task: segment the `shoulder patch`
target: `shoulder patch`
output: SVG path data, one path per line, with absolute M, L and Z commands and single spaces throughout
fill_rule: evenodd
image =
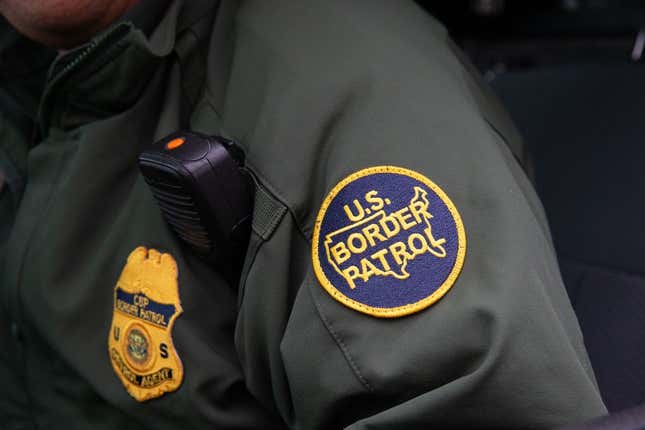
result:
M 314 271 L 323 288 L 335 299 L 354 310 L 374 316 L 387 318 L 405 316 L 419 311 L 438 301 L 454 284 L 462 268 L 466 251 L 466 234 L 460 215 L 452 202 L 439 186 L 421 174 L 404 168 L 389 166 L 377 166 L 355 172 L 338 183 L 326 197 L 317 216 L 312 241 L 312 255 Z
M 169 254 L 139 246 L 130 255 L 115 288 L 113 318 L 108 341 L 109 357 L 116 374 L 132 397 L 141 402 L 160 396 L 167 392 L 175 391 L 180 386 L 183 379 L 183 366 L 173 344 L 171 333 L 175 320 L 182 312 L 179 296 L 177 279 L 178 271 L 174 258 Z

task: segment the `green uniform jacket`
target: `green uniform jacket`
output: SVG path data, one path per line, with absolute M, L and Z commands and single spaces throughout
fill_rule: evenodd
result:
M 249 428 L 350 429 L 454 427 L 501 428 L 543 428 L 585 420 L 605 413 L 575 318 L 563 287 L 543 210 L 523 169 L 523 145 L 501 109 L 453 48 L 444 29 L 410 1 L 222 1 L 218 8 L 212 1 L 173 1 L 150 36 L 123 20 L 87 45 L 51 61 L 52 56 L 3 29 L 0 71 L 0 160 L 5 184 L 1 192 L 0 420 L 6 428 Z M 423 174 L 439 185 L 460 211 L 469 241 L 464 266 L 452 289 L 437 303 L 413 315 L 390 319 L 377 318 L 352 310 L 332 298 L 319 284 L 312 267 L 311 242 L 317 213 L 326 195 L 344 177 L 363 168 L 384 165 L 400 166 Z M 137 169 L 136 156 L 148 144 L 181 127 L 235 138 L 247 153 L 247 164 L 259 184 L 254 228 L 239 285 L 230 285 L 210 267 L 183 247 L 170 231 Z M 182 312 L 171 333 L 185 371 L 181 388 L 155 399 L 139 403 L 127 393 L 112 367 L 107 345 L 114 308 L 115 285 L 130 253 L 140 245 L 170 253 L 177 262 Z

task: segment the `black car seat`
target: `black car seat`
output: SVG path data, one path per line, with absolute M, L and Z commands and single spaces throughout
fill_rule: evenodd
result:
M 576 424 L 558 429 L 560 430 L 645 430 L 645 404 L 638 407 L 635 407 L 593 420 L 587 423 Z
M 645 402 L 645 78 L 645 65 L 631 64 L 625 60 L 625 64 L 553 66 L 500 74 L 491 82 L 524 136 L 534 156 L 536 186 L 548 216 L 557 250 L 563 278 L 583 332 L 587 349 L 604 399 L 611 413 Z

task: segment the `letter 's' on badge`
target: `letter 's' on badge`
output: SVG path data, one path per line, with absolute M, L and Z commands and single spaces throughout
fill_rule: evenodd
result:
M 177 265 L 172 255 L 143 247 L 138 247 L 130 255 L 115 288 L 113 318 L 108 340 L 108 348 L 110 361 L 116 374 L 130 395 L 140 402 L 148 400 L 178 389 L 183 380 L 183 367 L 172 341 L 172 330 L 175 320 L 182 312 L 179 296 L 177 279 L 178 273 Z
M 369 315 L 387 318 L 405 316 L 419 311 L 438 301 L 454 284 L 463 266 L 466 250 L 466 236 L 462 220 L 455 206 L 441 188 L 426 177 L 412 170 L 390 166 L 377 166 L 358 171 L 339 182 L 324 200 L 315 223 L 312 244 L 312 255 L 314 270 L 321 285 L 334 298 L 348 307 Z

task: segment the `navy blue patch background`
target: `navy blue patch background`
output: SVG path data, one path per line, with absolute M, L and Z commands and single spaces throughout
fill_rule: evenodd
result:
M 378 308 L 391 308 L 408 305 L 427 298 L 437 290 L 449 276 L 455 264 L 459 246 L 457 225 L 448 207 L 438 195 L 424 183 L 404 174 L 394 173 L 373 173 L 359 178 L 347 184 L 333 199 L 326 211 L 321 223 L 317 253 L 321 267 L 332 286 L 349 298 L 365 305 Z M 408 261 L 407 272 L 411 275 L 406 279 L 401 280 L 391 276 L 373 276 L 365 283 L 359 279 L 355 289 L 351 289 L 348 283 L 334 268 L 328 261 L 325 248 L 325 239 L 328 234 L 353 223 L 348 218 L 343 208 L 346 203 L 356 213 L 352 200 L 357 199 L 364 202 L 364 195 L 371 190 L 376 190 L 380 198 L 390 198 L 391 205 L 383 207 L 387 215 L 408 205 L 415 195 L 414 186 L 418 186 L 428 192 L 429 211 L 434 217 L 430 220 L 434 239 L 445 238 L 446 258 L 440 258 L 428 253 Z M 417 232 L 423 234 L 420 224 L 392 239 L 392 241 L 401 240 L 407 243 L 407 237 L 412 233 Z M 371 253 L 365 252 L 366 257 Z

